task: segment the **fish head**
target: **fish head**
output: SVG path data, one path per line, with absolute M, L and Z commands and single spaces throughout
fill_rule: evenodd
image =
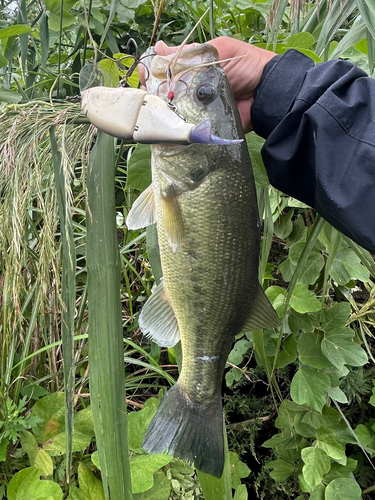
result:
M 176 58 L 176 53 L 165 56 L 156 55 L 153 46 L 146 52 L 144 61 L 147 76 L 146 87 L 148 92 L 157 95 L 175 109 L 176 113 L 190 123 L 196 124 L 200 135 L 205 126 L 216 136 L 225 137 L 231 141 L 243 139 L 244 135 L 237 107 L 228 81 L 225 73 L 218 61 L 218 53 L 215 47 L 206 43 L 183 49 Z M 203 139 L 192 142 L 208 142 Z M 226 144 L 224 140 L 217 144 Z

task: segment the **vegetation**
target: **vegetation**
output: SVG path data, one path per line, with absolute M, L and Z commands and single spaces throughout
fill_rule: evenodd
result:
M 193 467 L 166 455 L 144 455 L 141 440 L 164 392 L 177 379 L 178 348 L 165 350 L 147 342 L 138 332 L 138 313 L 161 274 L 153 228 L 146 232 L 128 232 L 123 221 L 133 201 L 150 181 L 148 148 L 99 136 L 80 113 L 80 107 L 73 97 L 79 93 L 79 71 L 83 86 L 94 69 L 100 68 L 106 84 L 114 86 L 151 42 L 160 39 L 179 45 L 208 6 L 211 10 L 193 35 L 194 42 L 225 34 L 281 52 L 293 47 L 309 55 L 317 62 L 339 57 L 347 58 L 373 74 L 375 53 L 375 8 L 372 0 L 252 0 L 201 2 L 151 0 L 56 0 L 3 2 L 0 17 L 0 343 L 0 499 L 105 499 L 119 500 L 234 499 L 356 500 L 372 498 L 375 490 L 374 349 L 375 304 L 374 257 L 343 236 L 307 207 L 270 187 L 260 155 L 263 140 L 251 133 L 247 138 L 256 178 L 263 231 L 260 280 L 282 321 L 282 329 L 249 332 L 237 339 L 228 360 L 224 394 L 229 463 L 222 481 L 196 473 Z M 138 86 L 137 69 L 127 83 Z M 99 246 L 106 241 L 106 254 Z

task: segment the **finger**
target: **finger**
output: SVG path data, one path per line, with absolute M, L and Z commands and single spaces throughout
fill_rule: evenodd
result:
M 244 100 L 236 101 L 241 119 L 241 120 L 245 134 L 251 131 L 252 129 L 251 118 L 250 111 L 253 100 L 254 99 L 246 99 L 248 100 Z
M 155 46 L 155 50 L 157 54 L 163 56 L 171 54 L 177 51 L 178 47 L 170 47 L 166 45 L 163 41 L 158 41 Z

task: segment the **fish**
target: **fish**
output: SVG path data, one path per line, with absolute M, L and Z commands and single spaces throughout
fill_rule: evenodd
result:
M 140 331 L 161 346 L 173 346 L 181 339 L 182 367 L 176 384 L 168 390 L 146 432 L 142 447 L 148 453 L 168 453 L 194 464 L 197 469 L 216 477 L 221 477 L 224 465 L 223 413 L 221 387 L 227 359 L 236 335 L 259 328 L 279 327 L 279 319 L 258 281 L 258 273 L 261 232 L 253 173 L 239 114 L 228 79 L 219 62 L 216 48 L 206 43 L 182 50 L 178 55 L 160 56 L 151 47 L 143 60 L 146 67 L 146 92 L 163 100 L 181 120 L 191 124 L 200 131 L 205 128 L 204 136 L 179 144 L 164 142 L 152 144 L 152 183 L 135 202 L 127 218 L 128 229 L 137 229 L 156 223 L 163 278 L 143 307 L 139 319 Z M 168 136 L 169 124 L 167 119 L 162 127 Z

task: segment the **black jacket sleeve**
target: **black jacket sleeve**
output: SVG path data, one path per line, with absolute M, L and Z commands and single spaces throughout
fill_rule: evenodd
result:
M 308 204 L 339 230 L 371 252 L 375 254 L 375 81 L 359 68 L 347 61 L 337 60 L 315 65 L 311 59 L 296 50 L 290 50 L 281 56 L 276 56 L 266 65 L 252 108 L 252 121 L 255 132 L 266 139 L 262 154 L 271 184 L 280 190 Z

